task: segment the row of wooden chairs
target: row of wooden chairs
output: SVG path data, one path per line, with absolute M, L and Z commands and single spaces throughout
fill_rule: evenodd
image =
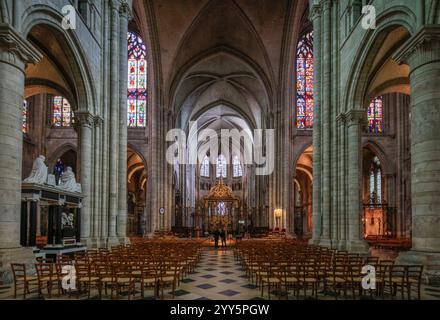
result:
M 132 245 L 116 246 L 110 249 L 91 250 L 83 253 L 76 253 L 73 259 L 66 256 L 58 256 L 57 261 L 49 259 L 39 259 L 35 265 L 36 274 L 30 275 L 24 264 L 12 264 L 12 269 L 14 276 L 14 298 L 17 298 L 17 293 L 21 288 L 24 300 L 29 293 L 32 286 L 36 287 L 40 297 L 45 290 L 50 299 L 55 289 L 59 296 L 68 294 L 85 292 L 90 299 L 92 289 L 97 290 L 100 299 L 103 293 L 108 296 L 109 289 L 111 299 L 125 295 L 130 299 L 140 290 L 142 299 L 146 289 L 153 289 L 155 297 L 164 299 L 164 288 L 171 287 L 173 298 L 182 278 L 189 273 L 194 272 L 201 255 L 201 244 L 196 241 L 169 241 L 165 242 L 149 241 L 143 241 Z M 66 265 L 75 272 L 70 280 L 74 281 L 73 289 L 66 290 L 66 269 Z
M 235 249 L 235 256 L 249 277 L 261 290 L 262 297 L 266 288 L 270 299 L 272 290 L 279 293 L 283 292 L 287 298 L 289 291 L 293 291 L 294 296 L 298 296 L 301 290 L 305 297 L 310 289 L 312 297 L 317 298 L 320 289 L 325 294 L 333 293 L 338 297 L 342 292 L 346 299 L 351 292 L 351 297 L 355 299 L 367 293 L 371 296 L 382 297 L 389 296 L 394 299 L 400 292 L 401 299 L 411 299 L 411 295 L 414 289 L 417 293 L 417 298 L 421 299 L 421 285 L 423 266 L 405 266 L 395 265 L 393 261 L 381 261 L 376 257 L 364 257 L 346 252 L 308 245 L 290 240 L 282 241 L 245 241 L 237 245 Z M 371 274 L 366 274 L 371 271 L 375 272 Z

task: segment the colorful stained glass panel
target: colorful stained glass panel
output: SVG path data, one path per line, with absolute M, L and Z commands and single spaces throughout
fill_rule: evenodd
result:
M 127 36 L 128 38 L 128 90 L 127 125 L 130 127 L 146 127 L 146 115 L 147 93 L 147 79 L 148 79 L 146 55 L 146 48 L 140 36 L 130 31 Z
M 309 32 L 302 36 L 298 44 L 296 64 L 296 109 L 297 129 L 313 129 L 313 120 L 314 102 L 313 98 L 314 90 L 313 86 L 314 76 L 313 40 L 313 32 Z

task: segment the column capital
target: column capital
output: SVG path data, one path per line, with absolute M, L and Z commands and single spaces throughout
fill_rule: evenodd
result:
M 82 127 L 87 127 L 91 128 L 93 125 L 95 121 L 95 117 L 89 112 L 85 111 L 81 112 L 77 111 L 79 112 L 75 112 L 75 117 L 78 122 L 78 125 Z
M 127 1 L 123 0 L 120 5 L 119 9 L 120 17 L 122 18 L 126 18 L 127 20 L 131 19 L 132 15 L 131 9 Z
M 321 17 L 322 12 L 322 8 L 320 4 L 316 4 L 314 5 L 313 5 L 310 11 L 309 18 L 312 21 Z
M 350 109 L 344 116 L 345 120 L 348 125 L 365 125 L 367 120 L 366 114 L 368 113 L 365 110 L 361 109 Z
M 394 60 L 399 64 L 407 64 L 411 67 L 412 71 L 421 66 L 436 61 L 440 61 L 440 27 L 435 25 L 425 25 L 403 45 L 393 57 Z
M 346 123 L 347 119 L 347 117 L 345 113 L 340 113 L 336 118 L 337 123 L 340 125 L 344 125 Z
M 324 11 L 330 10 L 330 9 L 332 5 L 332 0 L 322 0 L 321 3 L 323 12 Z
M 121 5 L 121 1 L 119 0 L 109 0 L 109 3 L 110 9 L 119 11 Z
M 93 120 L 95 125 L 95 127 L 101 127 L 104 121 L 102 117 L 100 116 L 95 116 Z
M 44 57 L 36 48 L 11 26 L 7 24 L 0 24 L 0 60 L 15 65 L 19 66 L 24 64 L 31 63 L 35 64 L 39 62 Z

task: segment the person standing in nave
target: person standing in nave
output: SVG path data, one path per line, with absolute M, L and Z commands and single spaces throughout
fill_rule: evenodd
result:
M 56 184 L 59 185 L 60 178 L 63 173 L 65 168 L 64 169 L 64 164 L 62 160 L 60 159 L 58 159 L 56 164 L 54 168 L 54 172 L 56 180 Z
M 226 234 L 225 229 L 222 229 L 221 233 L 220 234 L 222 247 L 226 247 Z
M 220 233 L 218 229 L 216 229 L 214 233 L 215 248 L 218 248 L 218 244 L 220 236 Z

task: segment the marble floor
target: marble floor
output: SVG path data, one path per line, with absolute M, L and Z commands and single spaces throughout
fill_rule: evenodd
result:
M 234 253 L 232 249 L 216 249 L 211 247 L 205 249 L 195 272 L 190 274 L 182 280 L 180 286 L 175 292 L 175 300 L 255 300 L 268 299 L 266 289 L 263 298 L 260 291 L 254 284 L 253 285 L 243 271 L 239 262 L 234 259 Z M 423 286 L 422 291 L 422 299 L 427 300 L 440 299 L 440 287 L 431 287 Z M 13 299 L 13 293 L 11 287 L 0 287 L 0 299 Z M 321 292 L 318 297 L 319 300 L 335 300 L 336 298 L 332 295 L 325 295 Z M 146 291 L 146 300 L 154 300 L 153 291 Z M 172 292 L 167 289 L 164 293 L 164 299 L 172 299 Z M 37 293 L 33 292 L 28 296 L 28 299 L 38 299 Z M 97 292 L 92 291 L 92 299 L 97 299 Z M 313 299 L 308 296 L 300 295 L 299 299 Z M 70 299 L 86 299 L 86 296 L 73 297 Z M 65 299 L 67 297 L 54 297 L 53 300 Z M 278 296 L 272 295 L 271 299 L 279 299 Z M 137 294 L 134 299 L 140 299 L 140 294 Z M 289 299 L 296 299 L 296 298 L 289 294 Z M 287 299 L 282 294 L 280 299 Z

